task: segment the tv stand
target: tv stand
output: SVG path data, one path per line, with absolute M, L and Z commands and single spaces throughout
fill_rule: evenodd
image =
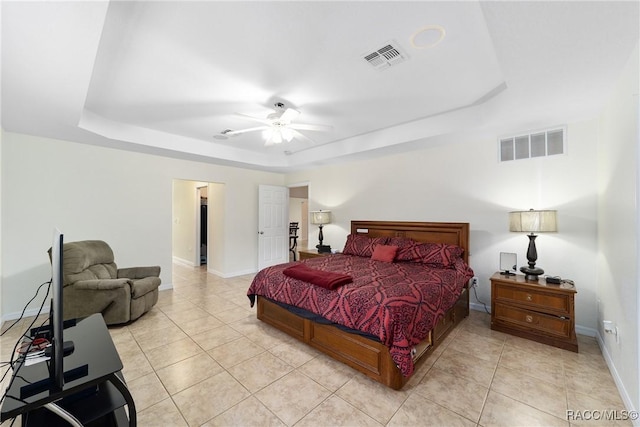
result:
M 28 366 L 22 365 L 14 371 L 12 380 L 0 412 L 0 422 L 22 415 L 22 426 L 49 426 L 80 426 L 90 423 L 119 426 L 123 425 L 136 426 L 135 404 L 121 374 L 123 366 L 101 314 L 95 314 L 86 318 L 78 319 L 77 323 L 63 330 L 65 337 L 73 340 L 74 348 L 70 354 L 64 358 L 64 373 L 65 383 L 62 389 L 56 389 L 52 384 L 47 361 Z

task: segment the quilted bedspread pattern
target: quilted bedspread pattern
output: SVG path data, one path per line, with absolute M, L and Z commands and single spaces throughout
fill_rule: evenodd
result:
M 429 332 L 448 309 L 454 305 L 474 271 L 461 259 L 457 260 L 452 268 L 432 268 L 423 264 L 408 262 L 383 262 L 364 257 L 337 254 L 332 256 L 318 257 L 302 261 L 312 268 L 327 271 L 344 273 L 353 276 L 353 282 L 334 290 L 330 290 L 285 276 L 282 271 L 296 263 L 281 264 L 263 269 L 255 277 L 247 293 L 253 304 L 254 296 L 259 295 L 313 312 L 335 323 L 373 335 L 389 348 L 390 353 L 403 375 L 409 376 L 413 373 L 412 348 L 427 337 Z

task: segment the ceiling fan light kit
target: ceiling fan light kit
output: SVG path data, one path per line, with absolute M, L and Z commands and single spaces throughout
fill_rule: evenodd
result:
M 267 129 L 263 131 L 263 136 L 265 139 L 267 145 L 279 144 L 285 141 L 290 142 L 293 138 L 293 132 L 290 128 L 284 127 L 274 126 L 274 127 Z
M 332 126 L 300 123 L 293 123 L 291 122 L 301 114 L 298 110 L 291 108 L 286 108 L 285 104 L 277 101 L 274 105 L 276 111 L 270 114 L 265 118 L 255 117 L 239 113 L 236 113 L 238 116 L 261 123 L 261 126 L 237 130 L 226 129 L 214 137 L 218 139 L 225 139 L 225 137 L 238 135 L 259 130 L 263 131 L 262 135 L 265 140 L 265 146 L 269 146 L 291 141 L 295 138 L 308 141 L 313 142 L 310 138 L 298 131 L 301 130 L 324 131 L 332 129 Z

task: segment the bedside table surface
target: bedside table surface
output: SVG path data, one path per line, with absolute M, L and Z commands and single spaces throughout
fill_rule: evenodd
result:
M 332 253 L 319 253 L 316 248 L 309 248 L 305 249 L 299 249 L 298 252 L 300 256 L 300 260 L 318 257 L 329 256 L 327 255 L 332 255 Z
M 536 281 L 526 280 L 524 275 L 519 274 L 506 276 L 497 272 L 491 276 L 490 280 L 516 284 L 526 286 L 530 286 L 533 288 L 540 288 L 552 290 L 557 290 L 571 292 L 577 292 L 574 284 L 565 282 L 558 284 L 547 283 L 543 276 Z

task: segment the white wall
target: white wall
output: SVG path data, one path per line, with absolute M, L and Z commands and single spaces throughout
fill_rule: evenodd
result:
M 196 212 L 196 188 L 198 185 L 198 181 L 177 180 L 173 180 L 172 197 L 172 238 L 173 260 L 189 265 L 194 266 L 200 265 L 194 263 L 196 256 L 196 250 L 199 255 L 199 248 L 195 248 Z
M 598 330 L 604 346 L 603 353 L 610 365 L 617 381 L 622 383 L 623 396 L 629 409 L 640 409 L 640 392 L 638 364 L 639 329 L 638 306 L 639 290 L 638 259 L 639 214 L 637 204 L 639 187 L 638 183 L 639 99 L 639 51 L 637 47 L 621 76 L 600 120 L 598 154 L 599 199 L 598 232 L 599 243 L 598 264 L 598 286 L 597 293 L 600 299 L 598 307 Z M 601 320 L 612 320 L 619 329 L 619 343 L 613 335 L 604 333 Z
M 2 178 L 3 174 L 2 169 L 2 142 L 4 134 L 4 130 L 0 128 L 0 224 L 2 224 L 2 208 L 3 204 L 1 195 L 2 193 Z M 2 279 L 3 275 L 2 268 L 2 244 L 0 244 L 0 326 L 2 326 L 3 313 L 4 313 L 3 309 L 2 284 Z M 0 242 L 2 242 L 2 228 L 0 225 Z
M 302 221 L 303 221 L 302 216 L 302 206 L 306 203 L 307 199 L 291 197 L 289 199 L 289 222 L 298 222 L 299 226 L 299 235 L 301 235 L 302 230 L 303 226 Z
M 237 257 L 237 253 L 232 256 L 225 250 L 226 246 L 226 217 L 225 213 L 226 195 L 226 187 L 224 184 L 212 183 L 208 183 L 208 231 L 209 235 L 208 254 L 208 262 L 207 267 L 208 271 L 221 276 L 231 276 L 227 272 L 227 257 L 233 258 Z M 234 243 L 234 236 L 230 236 L 231 242 Z
M 530 209 L 558 209 L 559 233 L 540 235 L 537 240 L 538 264 L 546 273 L 574 280 L 577 286 L 576 318 L 580 331 L 595 334 L 596 321 L 596 173 L 597 120 L 569 125 L 568 131 L 568 154 L 533 159 L 499 163 L 496 140 L 441 141 L 419 150 L 403 154 L 318 168 L 287 175 L 287 182 L 309 181 L 309 209 L 332 209 L 332 223 L 324 227 L 325 242 L 335 248 L 343 248 L 351 220 L 450 221 L 470 223 L 470 263 L 479 279 L 478 298 L 488 304 L 490 300 L 490 276 L 499 268 L 499 251 L 517 252 L 519 266 L 525 265 L 528 240 L 525 234 L 508 233 L 508 211 Z M 317 228 L 312 226 L 309 236 L 317 236 Z
M 229 276 L 251 272 L 257 269 L 258 184 L 283 185 L 283 175 L 174 159 L 5 132 L 1 147 L 2 191 L 1 227 L 2 233 L 2 311 L 5 318 L 17 315 L 39 285 L 50 278 L 50 268 L 46 251 L 50 246 L 54 226 L 59 227 L 65 234 L 65 240 L 103 239 L 112 246 L 119 266 L 161 265 L 163 284 L 171 284 L 172 260 L 172 179 L 225 183 L 224 215 L 226 219 L 224 260 L 220 273 Z

